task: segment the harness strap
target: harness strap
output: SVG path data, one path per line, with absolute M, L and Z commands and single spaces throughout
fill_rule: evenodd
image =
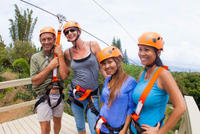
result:
M 136 121 L 139 119 L 139 115 L 143 107 L 145 101 L 148 95 L 157 79 L 161 71 L 165 69 L 163 67 L 159 67 L 156 72 L 155 72 L 153 76 L 142 93 L 140 97 L 139 101 L 137 105 L 136 110 L 134 114 L 133 116 L 132 114 L 132 118 Z
M 103 125 L 109 130 L 109 134 L 114 134 L 114 131 L 119 131 L 117 132 L 121 131 L 124 126 L 124 124 L 123 124 L 119 127 L 112 127 L 106 120 L 103 116 L 100 116 L 97 121 L 95 127 L 95 131 L 96 129 L 97 134 L 100 134 L 102 125 Z
M 93 96 L 90 96 L 88 99 L 88 104 L 86 110 L 87 111 L 89 109 L 91 109 L 91 112 L 95 114 L 97 117 L 99 115 L 99 111 L 95 108 L 93 101 Z
M 82 101 L 89 97 L 89 96 L 92 92 L 92 90 L 90 89 L 86 89 L 86 90 L 82 88 L 78 85 L 73 89 L 73 94 L 76 99 L 80 101 Z M 81 97 L 79 98 L 77 98 L 76 95 L 77 94 L 79 93 L 82 95 L 78 95 Z
M 89 109 L 91 109 L 91 112 L 95 114 L 97 116 L 99 115 L 99 111 L 95 108 L 93 101 L 93 96 L 98 94 L 98 88 L 94 91 L 93 91 L 90 89 L 84 89 L 79 86 L 76 86 L 76 88 L 73 88 L 71 84 L 71 88 L 74 90 L 71 92 L 74 92 L 70 94 L 67 100 L 67 102 L 70 106 L 72 101 L 73 102 L 82 108 L 84 108 L 83 104 L 80 101 L 86 100 L 87 98 L 88 104 L 86 108 L 86 112 Z M 80 98 L 77 98 L 76 95 L 80 96 Z
M 45 102 L 46 99 L 48 101 L 48 105 L 52 108 L 50 109 L 53 109 L 59 105 L 61 102 L 63 98 L 64 100 L 64 94 L 62 93 L 63 89 L 63 88 L 60 83 L 59 81 L 55 81 L 55 82 L 48 83 L 50 84 L 46 87 L 45 91 L 46 91 L 44 95 L 41 96 L 39 100 L 35 103 L 33 111 L 34 112 L 39 104 L 43 102 Z M 54 88 L 58 88 L 59 90 L 60 97 L 59 98 L 55 106 L 52 107 L 51 104 L 49 96 L 51 88 L 52 90 Z
M 140 123 L 139 125 L 138 121 L 136 121 L 132 120 L 133 126 L 136 128 L 137 134 L 143 134 L 141 133 L 145 131 L 145 130 L 141 128 Z M 159 121 L 161 127 L 162 122 L 163 123 L 165 116 L 164 116 L 161 121 Z M 157 126 L 158 122 L 155 126 L 154 124 L 154 127 Z M 132 131 L 131 130 L 131 132 L 132 132 Z
M 140 119 L 140 114 L 143 107 L 145 101 L 148 95 L 156 81 L 159 75 L 164 69 L 168 69 L 167 66 L 163 66 L 165 67 L 159 67 L 152 77 L 151 79 L 145 88 L 141 95 L 138 103 L 136 109 L 137 110 L 132 112 L 134 113 L 131 114 L 133 126 L 136 128 L 138 134 L 141 134 L 144 130 L 141 128 L 139 123 L 138 122 L 139 117 Z M 165 119 L 163 118 L 161 121 L 162 121 Z
M 84 108 L 83 104 L 75 99 L 74 98 L 72 94 L 71 93 L 68 97 L 68 98 L 66 102 L 67 102 L 70 106 L 73 101 L 76 105 L 77 105 L 82 108 Z

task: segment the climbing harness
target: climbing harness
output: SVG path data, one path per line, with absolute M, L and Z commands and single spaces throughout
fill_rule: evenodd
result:
M 90 89 L 85 89 L 81 88 L 78 84 L 77 87 L 76 85 L 74 89 L 72 86 L 71 86 L 73 90 L 69 95 L 68 100 L 67 98 L 67 102 L 70 106 L 73 101 L 76 105 L 77 105 L 82 108 L 84 108 L 83 104 L 80 102 L 86 100 L 88 101 L 88 104 L 86 108 L 86 112 L 89 109 L 91 109 L 91 112 L 95 114 L 97 116 L 99 115 L 99 111 L 95 108 L 93 101 L 93 96 L 98 94 L 98 88 L 95 90 L 94 91 Z
M 117 131 L 117 132 L 121 131 L 124 125 L 123 123 L 120 127 L 112 127 L 106 120 L 103 116 L 100 116 L 96 122 L 95 127 L 95 129 L 97 133 L 98 134 L 102 133 L 101 132 L 101 128 L 103 124 L 105 128 L 106 127 L 109 131 L 109 134 L 114 134 L 115 131 Z
M 60 81 L 58 80 L 57 73 L 57 68 L 54 68 L 52 74 L 53 72 L 53 78 L 51 82 L 46 88 L 43 94 L 35 104 L 33 112 L 34 110 L 35 112 L 35 110 L 39 104 L 45 101 L 46 99 L 48 102 L 49 106 L 53 109 L 59 105 L 64 98 L 63 90 L 63 86 L 62 86 Z M 56 105 L 54 106 L 51 105 L 49 94 L 50 94 L 51 90 L 56 90 L 54 89 L 59 89 L 59 93 L 60 95 L 58 100 L 57 101 Z M 56 45 L 60 45 L 61 31 L 63 23 L 62 25 L 62 23 L 65 19 L 65 17 L 61 15 L 57 15 L 57 16 L 59 23 L 59 27 L 57 32 Z M 54 54 L 54 58 L 58 57 L 56 56 L 58 55 Z
M 138 121 L 139 117 L 140 119 L 140 114 L 143 107 L 145 101 L 148 95 L 157 79 L 160 73 L 161 72 L 165 69 L 167 69 L 167 66 L 162 66 L 164 67 L 159 67 L 153 76 L 144 90 L 141 95 L 136 108 L 136 111 L 133 111 L 133 113 L 131 115 L 133 125 L 136 129 L 138 134 L 140 134 L 144 131 L 141 127 Z M 164 119 L 164 118 L 160 121 L 161 124 L 162 122 Z

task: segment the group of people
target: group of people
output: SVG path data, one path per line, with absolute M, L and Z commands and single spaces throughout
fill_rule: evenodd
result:
M 63 52 L 60 45 L 55 45 L 56 39 L 56 32 L 53 27 L 48 26 L 41 29 L 39 36 L 42 47 L 42 50 L 31 57 L 31 74 L 33 89 L 37 95 L 37 101 L 35 105 L 35 108 L 41 128 L 41 134 L 50 134 L 50 122 L 53 117 L 54 125 L 54 133 L 59 134 L 61 127 L 61 120 L 65 105 L 63 92 L 64 80 L 68 77 L 70 67 L 74 72 L 69 88 L 68 97 L 66 102 L 70 104 L 75 120 L 78 134 L 86 134 L 85 123 L 85 116 L 86 114 L 91 134 L 126 134 L 129 128 L 131 134 L 163 134 L 170 130 L 178 121 L 186 109 L 185 103 L 182 95 L 174 79 L 166 66 L 163 65 L 160 57 L 164 42 L 162 37 L 158 34 L 153 32 L 149 32 L 142 34 L 138 40 L 138 44 L 139 50 L 138 55 L 144 67 L 144 71 L 140 75 L 137 81 L 126 73 L 124 71 L 121 63 L 123 58 L 122 54 L 118 48 L 113 46 L 106 47 L 102 51 L 97 42 L 91 41 L 83 41 L 80 37 L 82 31 L 80 25 L 74 21 L 69 21 L 64 25 L 63 32 L 68 41 L 74 45 Z M 165 112 L 168 101 L 169 98 L 174 107 L 172 112 L 166 122 L 163 121 L 165 117 Z M 98 83 L 99 72 L 101 72 L 104 78 L 104 84 L 101 90 L 99 88 L 99 81 Z M 57 67 L 57 79 L 53 78 L 53 71 Z

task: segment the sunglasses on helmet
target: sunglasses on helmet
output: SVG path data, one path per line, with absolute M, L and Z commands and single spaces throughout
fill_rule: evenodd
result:
M 77 31 L 78 31 L 78 28 L 72 28 L 68 30 L 65 30 L 64 34 L 67 35 L 69 34 L 69 30 L 72 34 L 72 32 Z

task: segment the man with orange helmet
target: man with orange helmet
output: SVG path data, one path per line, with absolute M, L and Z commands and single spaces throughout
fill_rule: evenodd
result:
M 99 104 L 98 100 L 99 96 L 99 85 L 98 81 L 99 65 L 97 60 L 99 55 L 99 53 L 101 50 L 97 42 L 91 41 L 84 41 L 80 38 L 81 32 L 81 28 L 77 22 L 73 21 L 68 21 L 64 26 L 63 32 L 68 41 L 71 42 L 73 46 L 64 52 L 66 61 L 68 67 L 71 67 L 74 72 L 74 73 L 69 90 L 69 97 L 68 102 L 71 106 L 71 108 L 75 118 L 76 124 L 77 129 L 79 134 L 84 134 L 86 133 L 85 126 L 85 118 L 84 114 L 86 109 L 86 113 L 89 126 L 91 134 L 95 134 L 94 126 L 96 121 L 96 119 L 99 113 Z
M 177 122 L 180 118 L 186 109 L 185 103 L 182 95 L 173 77 L 169 71 L 168 71 L 166 66 L 163 66 L 162 62 L 160 58 L 161 52 L 163 50 L 163 46 L 164 42 L 162 37 L 158 34 L 154 32 L 147 32 L 142 34 L 138 40 L 138 44 L 139 50 L 138 55 L 141 61 L 145 68 L 143 72 L 141 73 L 139 77 L 137 86 L 133 92 L 132 97 L 133 101 L 137 106 L 131 116 L 132 117 L 131 130 L 132 134 L 142 134 L 140 133 L 149 134 L 163 134 L 170 130 Z M 171 114 L 164 125 L 163 119 L 164 121 L 164 115 L 166 108 L 168 100 L 168 95 L 171 101 L 174 106 L 174 108 Z
M 39 35 L 41 46 L 42 44 L 42 51 L 39 52 L 35 54 L 31 57 L 31 78 L 33 86 L 33 89 L 37 95 L 37 101 L 35 105 L 35 109 L 37 113 L 38 119 L 40 123 L 41 129 L 41 134 L 50 134 L 50 122 L 53 116 L 54 126 L 54 134 L 59 134 L 59 132 L 61 128 L 61 119 L 64 108 L 64 103 L 63 99 L 58 103 L 59 98 L 61 97 L 62 93 L 60 93 L 60 88 L 63 87 L 63 80 L 66 79 L 68 71 L 64 58 L 64 54 L 63 53 L 60 45 L 55 45 L 56 39 L 56 32 L 53 27 L 48 26 L 43 28 L 42 28 Z M 52 81 L 53 76 L 52 73 L 53 69 L 59 67 L 58 70 L 58 78 L 59 82 L 57 86 L 48 86 Z M 56 56 L 58 57 L 54 58 L 54 54 L 58 55 Z
M 131 97 L 132 93 L 134 89 L 137 84 L 136 80 L 132 77 L 127 75 L 124 71 L 121 64 L 123 56 L 118 48 L 113 46 L 109 46 L 104 49 L 100 52 L 99 59 L 99 63 L 101 64 L 102 68 L 106 73 L 106 74 L 110 76 L 106 78 L 104 84 L 101 95 L 101 108 L 99 118 L 96 123 L 96 124 L 95 128 L 98 134 L 126 134 L 128 129 L 131 118 L 131 114 L 134 108 L 134 106 Z

